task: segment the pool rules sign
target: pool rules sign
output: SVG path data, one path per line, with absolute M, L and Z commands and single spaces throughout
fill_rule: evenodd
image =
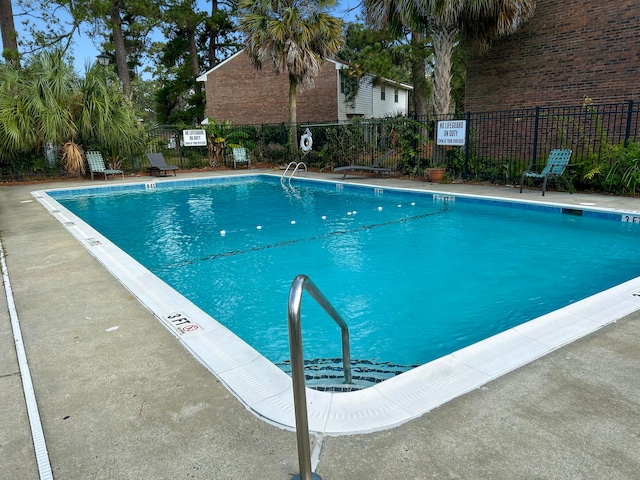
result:
M 185 147 L 194 146 L 207 146 L 206 130 L 183 130 L 183 144 Z
M 458 146 L 465 145 L 466 131 L 466 120 L 452 120 L 450 121 L 438 121 L 437 126 L 437 145 L 443 145 Z

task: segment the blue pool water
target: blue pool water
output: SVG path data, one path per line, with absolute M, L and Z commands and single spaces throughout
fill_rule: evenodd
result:
M 65 196 L 59 192 L 54 198 L 276 364 L 288 359 L 287 300 L 290 283 L 298 273 L 308 274 L 350 325 L 352 358 L 404 365 L 419 365 L 640 275 L 639 226 L 581 216 L 556 214 L 560 209 L 538 207 L 516 208 L 506 202 L 494 207 L 453 198 L 434 199 L 431 195 L 303 181 L 287 184 L 250 177 L 229 181 L 175 188 Z M 339 334 L 332 321 L 305 295 L 302 308 L 305 358 L 340 357 Z

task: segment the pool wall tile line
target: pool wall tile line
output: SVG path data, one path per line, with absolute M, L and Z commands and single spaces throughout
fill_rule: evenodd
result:
M 306 389 L 310 430 L 328 435 L 364 433 L 391 428 L 424 414 L 454 398 L 477 388 L 498 377 L 640 309 L 640 277 L 639 277 L 440 358 L 366 389 L 347 393 L 332 393 Z M 213 373 L 246 408 L 265 421 L 282 428 L 295 429 L 292 386 L 290 377 L 230 331 L 170 287 L 61 205 L 45 191 L 37 191 L 32 195 L 101 263 L 149 310 L 167 330 L 177 338 L 194 357 Z M 497 206 L 524 208 L 539 208 L 539 204 L 488 198 L 488 202 Z M 191 320 L 198 328 L 183 332 L 171 321 L 177 318 Z M 238 176 L 207 179 L 207 183 L 238 180 Z M 92 187 L 83 189 L 56 190 L 62 192 L 103 190 Z M 176 180 L 163 181 L 156 186 L 175 184 L 185 185 Z M 452 194 L 459 201 L 466 201 L 475 197 Z M 122 191 L 119 185 L 105 187 L 112 191 Z M 243 180 L 253 181 L 256 175 L 244 175 Z M 324 181 L 328 188 L 335 188 L 336 182 Z M 545 211 L 560 211 L 564 206 L 555 206 Z M 279 176 L 263 175 L 273 181 L 279 181 Z M 422 192 L 408 190 L 407 195 L 412 196 Z M 620 213 L 599 212 L 605 214 L 620 217 Z M 380 187 L 356 185 L 359 189 Z M 202 185 L 202 181 L 193 180 L 194 184 Z
M 552 204 L 526 199 L 508 199 L 500 197 L 484 196 L 477 196 L 444 191 L 435 191 L 412 189 L 398 189 L 390 187 L 382 188 L 378 185 L 368 184 L 351 184 L 333 180 L 312 179 L 296 177 L 292 179 L 292 184 L 300 183 L 327 184 L 329 190 L 335 189 L 335 185 L 342 185 L 341 192 L 382 192 L 386 190 L 405 196 L 409 199 L 422 198 L 430 198 L 436 200 L 450 199 L 449 201 L 497 207 L 518 209 L 549 213 L 562 214 L 563 210 L 580 211 L 583 216 L 603 220 L 624 221 L 624 216 L 628 217 L 630 223 L 640 223 L 640 211 L 615 210 L 603 208 L 562 204 Z M 272 181 L 277 177 L 267 174 L 262 174 L 263 177 L 271 177 Z
M 624 221 L 624 217 L 628 218 L 629 223 L 640 223 L 640 211 L 622 211 L 591 207 L 562 204 L 552 205 L 538 201 L 525 199 L 519 200 L 488 196 L 478 196 L 442 191 L 435 191 L 412 189 L 382 188 L 378 185 L 368 184 L 351 184 L 329 179 L 321 179 L 301 177 L 294 177 L 286 184 L 293 186 L 297 184 L 312 184 L 323 189 L 335 191 L 337 185 L 341 186 L 341 192 L 382 192 L 386 190 L 405 196 L 409 199 L 420 198 L 451 198 L 458 202 L 498 207 L 520 209 L 552 213 L 562 213 L 564 209 L 573 211 L 580 210 L 583 216 L 605 220 Z M 278 184 L 281 180 L 281 174 L 255 173 L 247 173 L 225 177 L 221 176 L 205 178 L 187 179 L 182 179 L 171 177 L 166 178 L 158 177 L 152 180 L 156 187 L 152 190 L 170 188 L 184 188 L 195 187 L 210 184 L 224 184 L 242 181 L 265 181 Z M 56 189 L 37 192 L 33 192 L 34 196 L 45 193 L 54 198 L 59 198 L 67 196 L 104 194 L 131 191 L 145 191 L 150 181 L 143 181 L 134 183 L 99 186 L 74 187 L 66 189 Z
M 114 193 L 121 193 L 129 191 L 140 191 L 145 189 L 145 183 L 131 183 L 129 184 L 121 184 L 110 186 L 103 186 L 95 187 L 97 186 L 76 187 L 61 189 L 50 190 L 46 193 L 53 198 L 58 198 L 70 196 L 85 195 L 92 195 Z

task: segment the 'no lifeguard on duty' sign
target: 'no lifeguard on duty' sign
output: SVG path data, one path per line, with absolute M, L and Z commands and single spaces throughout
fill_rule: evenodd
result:
M 206 130 L 183 130 L 183 144 L 185 147 L 194 146 L 207 146 Z
M 466 131 L 466 120 L 454 120 L 452 121 L 438 121 L 437 128 L 437 145 L 465 145 Z

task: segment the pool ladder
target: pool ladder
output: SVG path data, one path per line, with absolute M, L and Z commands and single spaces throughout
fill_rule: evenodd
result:
M 303 162 L 299 162 L 291 161 L 287 166 L 281 177 L 281 181 L 283 181 L 289 171 L 293 166 L 293 169 L 290 174 L 288 178 L 290 180 L 296 173 L 299 169 L 304 168 L 304 172 L 306 173 L 308 172 L 307 165 Z
M 301 274 L 296 276 L 290 288 L 288 303 L 288 323 L 294 403 L 296 429 L 300 474 L 294 477 L 293 480 L 321 480 L 320 476 L 311 472 L 311 456 L 305 386 L 304 358 L 302 347 L 302 331 L 300 320 L 302 295 L 305 289 L 312 297 L 338 325 L 341 329 L 343 366 L 344 376 L 346 385 L 352 383 L 349 335 L 348 326 L 340 315 L 316 286 L 306 275 Z

